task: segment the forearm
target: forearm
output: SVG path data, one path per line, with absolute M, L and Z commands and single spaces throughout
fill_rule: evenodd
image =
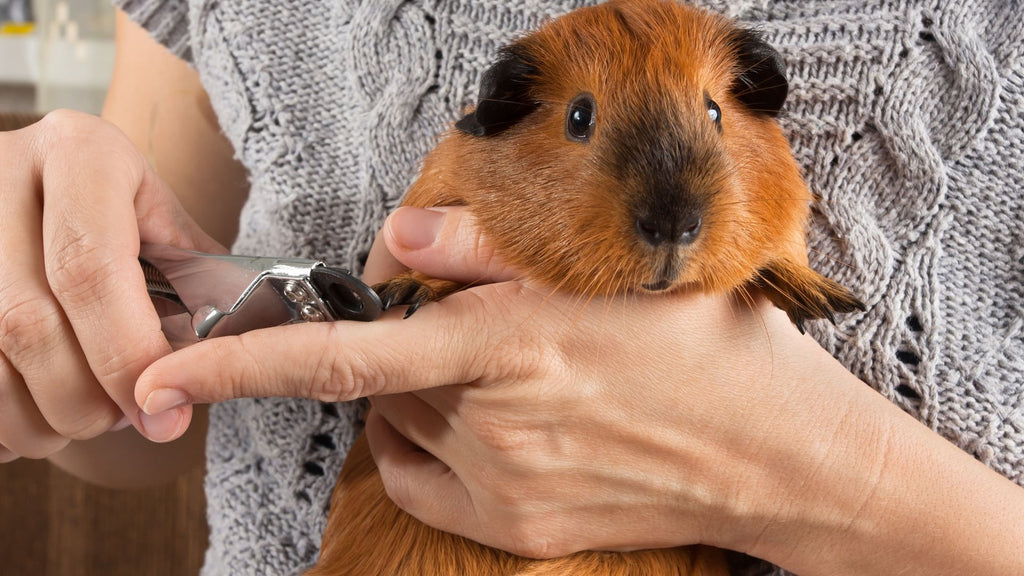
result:
M 160 484 L 171 480 L 203 463 L 204 448 L 207 424 L 207 410 L 205 406 L 195 406 L 192 423 L 187 432 L 175 442 L 164 444 L 154 443 L 144 438 L 133 428 L 108 433 L 86 441 L 73 441 L 65 448 L 49 457 L 50 462 L 71 474 L 94 484 L 112 488 L 135 488 Z
M 205 231 L 225 246 L 231 246 L 238 229 L 238 217 L 248 192 L 247 172 L 235 158 L 231 144 L 221 132 L 217 119 L 196 71 L 149 37 L 146 31 L 118 11 L 117 18 L 117 48 L 114 72 L 102 114 L 103 118 L 118 126 L 143 153 L 154 169 L 175 193 L 186 210 Z
M 780 515 L 770 519 L 748 552 L 781 565 L 801 575 L 884 574 L 1024 574 L 1024 490 L 970 457 L 861 383 L 830 358 L 820 358 L 809 373 L 819 378 L 828 375 L 829 387 L 808 386 L 804 393 L 820 393 L 817 437 L 808 437 L 772 454 L 776 478 L 785 478 L 775 486 L 776 502 L 782 502 Z M 782 467 L 803 460 L 809 467 L 786 472 Z

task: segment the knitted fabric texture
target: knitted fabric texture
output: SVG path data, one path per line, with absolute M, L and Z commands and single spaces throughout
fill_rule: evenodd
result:
M 856 375 L 940 434 L 1011 480 L 1024 485 L 1024 109 L 1024 10 L 1016 0 L 832 0 L 708 0 L 702 4 L 758 27 L 786 59 L 792 90 L 781 121 L 813 191 L 820 195 L 809 238 L 812 266 L 862 295 L 869 311 L 809 327 L 814 337 Z M 248 171 L 252 186 L 235 252 L 321 258 L 360 271 L 375 233 L 416 175 L 418 163 L 461 109 L 473 101 L 479 77 L 501 45 L 550 18 L 591 2 L 579 0 L 235 0 L 114 0 L 160 41 L 197 68 L 223 128 Z M 357 433 L 359 406 L 287 399 L 245 399 L 213 406 L 208 443 L 208 493 L 211 539 L 204 575 L 297 574 L 315 561 L 331 491 L 346 452 Z

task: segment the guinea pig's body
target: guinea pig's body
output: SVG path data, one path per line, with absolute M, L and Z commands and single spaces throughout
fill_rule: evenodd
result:
M 668 0 L 619 0 L 569 13 L 502 50 L 500 59 L 484 74 L 478 106 L 456 124 L 424 162 L 421 175 L 407 193 L 406 206 L 468 205 L 482 230 L 505 261 L 551 287 L 589 295 L 678 289 L 714 292 L 755 289 L 764 293 L 802 329 L 803 321 L 863 307 L 846 289 L 808 268 L 803 238 L 812 199 L 775 117 L 784 102 L 788 86 L 779 55 L 756 35 L 722 17 Z M 320 562 L 310 575 L 500 575 L 727 574 L 721 553 L 701 547 L 618 554 L 588 552 L 553 561 L 518 558 L 429 528 L 397 509 L 386 496 L 363 440 L 350 453 L 335 493 Z M 409 272 L 377 287 L 386 305 L 410 305 L 409 312 L 466 286 Z

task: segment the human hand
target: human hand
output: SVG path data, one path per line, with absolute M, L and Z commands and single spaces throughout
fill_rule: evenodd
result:
M 8 461 L 18 457 L 43 458 L 60 450 L 72 440 L 88 440 L 112 429 L 133 425 L 145 434 L 162 436 L 174 431 L 181 421 L 141 414 L 132 392 L 139 373 L 156 358 L 170 352 L 147 292 L 137 258 L 140 242 L 163 243 L 209 251 L 224 251 L 195 225 L 131 142 L 114 126 L 93 116 L 60 110 L 24 130 L 0 134 L 0 199 L 4 224 L 0 236 L 0 396 L 0 460 Z

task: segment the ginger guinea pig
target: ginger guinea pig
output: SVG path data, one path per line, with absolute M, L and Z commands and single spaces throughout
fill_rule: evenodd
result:
M 808 268 L 804 236 L 812 198 L 776 119 L 789 89 L 780 55 L 753 32 L 739 28 L 723 17 L 668 1 L 613 1 L 559 18 L 502 50 L 499 60 L 483 75 L 477 108 L 460 120 L 425 160 L 420 175 L 402 203 L 413 206 L 467 205 L 499 255 L 529 276 L 560 289 L 590 294 L 683 289 L 719 292 L 757 286 L 797 324 L 863 308 L 848 290 Z M 409 274 L 377 287 L 386 306 L 409 304 L 409 314 L 422 304 L 445 296 L 466 286 Z
M 803 238 L 812 199 L 776 119 L 789 90 L 780 55 L 757 35 L 720 16 L 671 1 L 615 0 L 565 15 L 503 49 L 497 62 L 483 75 L 477 106 L 451 129 L 424 162 L 421 175 L 408 191 L 404 204 L 415 206 L 467 205 L 496 250 L 509 263 L 552 288 L 590 295 L 637 291 L 700 290 L 705 291 L 760 290 L 801 328 L 804 321 L 863 308 L 848 290 L 808 268 Z M 722 551 L 701 546 L 625 553 L 585 552 L 554 560 L 523 559 L 428 527 L 398 509 L 387 497 L 362 437 L 351 450 L 334 493 L 319 562 L 310 576 L 586 575 L 590 576 L 728 574 Z M 466 286 L 409 272 L 376 287 L 387 306 L 410 305 L 407 314 Z

